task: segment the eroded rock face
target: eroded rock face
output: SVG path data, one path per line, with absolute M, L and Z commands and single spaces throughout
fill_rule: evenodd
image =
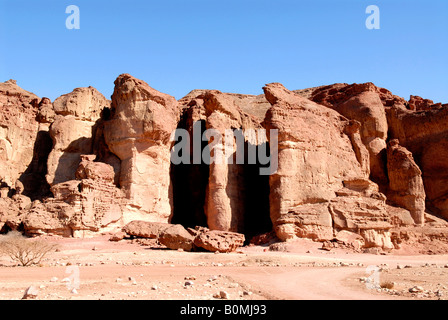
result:
M 287 213 L 291 208 L 302 204 L 325 202 L 335 197 L 335 191 L 341 188 L 343 180 L 367 177 L 353 150 L 350 138 L 343 133 L 349 121 L 335 111 L 315 103 L 289 91 L 280 84 L 269 84 L 264 88 L 267 99 L 272 105 L 265 118 L 265 125 L 267 129 L 278 129 L 278 171 L 270 177 L 271 191 L 270 195 L 271 217 L 273 221 L 277 221 L 280 216 Z
M 20 179 L 29 167 L 33 159 L 34 144 L 36 140 L 39 130 L 39 124 L 35 119 L 38 112 L 38 106 L 41 99 L 32 93 L 22 89 L 18 86 L 14 80 L 10 80 L 0 84 L 0 181 L 13 188 L 16 181 Z
M 408 102 L 408 108 L 411 110 L 416 111 L 429 110 L 432 108 L 437 108 L 441 106 L 440 102 L 439 104 L 434 104 L 433 100 L 427 99 L 423 99 L 422 97 L 410 95 L 410 99 Z
M 124 220 L 128 222 L 137 219 L 158 222 L 168 222 L 172 212 L 171 208 L 170 167 L 170 135 L 176 129 L 179 113 L 177 101 L 171 96 L 159 92 L 144 82 L 124 73 L 116 79 L 114 92 L 112 98 L 112 114 L 111 119 L 105 123 L 104 134 L 107 144 L 112 152 L 121 159 L 121 170 L 119 184 L 125 193 L 128 203 L 125 212 Z
M 55 198 L 49 198 L 42 202 L 37 201 L 25 215 L 22 220 L 25 231 L 30 235 L 45 234 L 43 233 L 57 234 L 65 236 L 82 237 L 90 236 L 99 231 L 115 230 L 122 227 L 122 208 L 124 204 L 124 196 L 121 190 L 116 187 L 113 182 L 114 172 L 112 167 L 108 164 L 91 161 L 96 156 L 81 156 L 81 163 L 77 171 L 78 180 L 72 180 L 56 184 L 50 188 Z
M 215 90 L 195 90 L 179 101 L 184 112 L 179 127 L 188 131 L 195 143 L 200 142 L 202 135 L 206 140 L 206 145 L 200 145 L 200 157 L 206 153 L 206 161 L 203 156 L 199 163 L 195 163 L 195 147 L 192 140 L 191 145 L 190 165 L 172 165 L 172 179 L 174 187 L 174 221 L 182 221 L 181 215 L 189 215 L 184 211 L 190 208 L 195 212 L 195 217 L 189 220 L 199 222 L 191 227 L 199 225 L 206 226 L 214 230 L 254 233 L 270 231 L 268 195 L 269 189 L 267 176 L 260 176 L 259 170 L 260 166 L 256 159 L 249 164 L 249 152 L 263 151 L 268 152 L 269 147 L 266 142 L 266 136 L 261 123 L 269 104 L 263 96 L 240 95 L 225 93 Z M 177 210 L 178 202 L 178 197 L 183 198 L 187 206 Z M 183 187 L 180 191 L 178 182 L 182 177 L 185 182 Z M 202 214 L 205 218 L 205 223 L 199 218 Z M 182 195 L 192 192 L 190 197 Z M 201 187 L 205 194 L 200 193 Z
M 424 224 L 425 200 L 425 192 L 422 177 L 422 172 L 415 162 L 411 153 L 406 148 L 402 147 L 398 144 L 398 140 L 391 140 L 388 145 L 387 156 L 387 163 L 389 183 L 388 199 L 399 206 L 409 210 L 416 224 L 420 225 Z
M 387 109 L 388 120 L 390 129 L 390 135 L 391 139 L 397 139 L 400 145 L 410 151 L 417 166 L 422 173 L 427 209 L 448 218 L 448 164 L 446 160 L 448 155 L 448 139 L 448 130 L 446 124 L 448 120 L 448 105 L 444 105 L 439 107 L 417 112 L 400 108 L 394 107 Z
M 339 84 L 318 88 L 311 94 L 310 99 L 318 103 L 334 109 L 349 119 L 358 121 L 361 125 L 360 130 L 360 136 L 363 143 L 369 152 L 371 178 L 376 182 L 382 186 L 387 186 L 387 175 L 385 165 L 386 142 L 388 129 L 385 106 L 394 105 L 404 106 L 405 100 L 393 95 L 388 90 L 377 87 L 371 83 L 349 85 L 345 84 Z
M 372 153 L 368 154 L 362 142 L 361 123 L 368 123 L 364 128 L 364 137 L 369 136 L 373 139 L 380 138 L 385 143 L 387 123 L 382 126 L 371 117 L 372 110 L 365 107 L 367 118 L 353 116 L 350 112 L 344 112 L 356 120 L 349 120 L 333 110 L 312 102 L 295 93 L 289 91 L 279 84 L 270 84 L 264 88 L 267 99 L 272 105 L 266 116 L 265 127 L 278 129 L 279 155 L 278 172 L 270 177 L 270 191 L 271 217 L 278 237 L 282 240 L 289 240 L 298 237 L 305 237 L 320 241 L 333 239 L 336 233 L 344 230 L 357 233 L 364 238 L 364 247 L 381 247 L 385 249 L 393 249 L 390 231 L 395 223 L 404 222 L 409 214 L 406 210 L 395 212 L 394 220 L 389 212 L 392 208 L 386 204 L 386 198 L 379 190 L 378 185 L 369 180 L 369 170 L 366 165 Z M 355 107 L 364 99 L 362 95 L 346 104 L 340 104 L 348 110 Z M 377 96 L 376 107 L 383 111 L 381 119 L 385 120 L 383 105 Z
M 432 233 L 441 242 L 448 224 L 433 219 L 432 212 L 448 218 L 448 169 L 446 161 L 448 146 L 448 106 L 414 96 L 407 101 L 371 84 L 341 84 L 291 91 L 277 83 L 266 85 L 263 95 L 256 96 L 226 93 L 215 90 L 194 90 L 179 101 L 124 73 L 116 79 L 111 102 L 92 87 L 76 89 L 52 102 L 46 98 L 41 99 L 17 86 L 13 80 L 0 84 L 0 232 L 21 228 L 31 235 L 48 233 L 79 237 L 106 231 L 119 231 L 125 225 L 123 234 L 156 239 L 170 248 L 190 251 L 199 246 L 207 250 L 225 252 L 235 250 L 253 236 L 273 230 L 281 241 L 304 237 L 319 241 L 339 241 L 358 249 L 365 247 L 396 248 L 411 235 L 418 240 Z M 198 126 L 200 162 L 194 163 L 194 142 L 190 140 L 189 164 L 173 164 L 172 134 L 175 129 L 186 129 L 192 139 Z M 248 164 L 248 150 L 272 149 L 274 138 L 269 130 L 278 130 L 278 169 L 270 176 L 260 176 L 261 163 Z M 208 143 L 211 158 L 226 154 L 224 162 L 204 163 L 203 150 Z M 241 144 L 235 137 L 227 140 L 228 129 L 245 133 Z M 243 149 L 243 163 L 236 163 Z M 203 137 L 206 128 L 214 134 Z M 228 143 L 215 145 L 216 140 Z
M 101 117 L 101 113 L 105 107 L 109 107 L 110 103 L 107 99 L 93 87 L 88 87 L 86 88 L 76 88 L 71 93 L 63 95 L 56 99 L 53 104 L 53 109 L 56 114 L 64 116 L 72 115 L 73 116 L 80 120 L 89 121 L 95 121 Z
M 75 172 L 79 165 L 81 154 L 91 154 L 93 150 L 93 138 L 95 134 L 95 126 L 100 117 L 103 110 L 110 107 L 110 102 L 94 88 L 89 87 L 87 88 L 78 88 L 71 92 L 56 99 L 53 104 L 55 113 L 54 120 L 50 128 L 50 135 L 53 141 L 53 148 L 48 159 L 48 166 L 47 181 L 51 185 L 75 179 Z

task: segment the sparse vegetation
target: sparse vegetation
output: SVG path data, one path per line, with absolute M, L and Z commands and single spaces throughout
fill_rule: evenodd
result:
M 43 240 L 37 239 L 29 239 L 25 237 L 19 232 L 9 232 L 9 233 L 0 237 L 0 253 L 8 256 L 14 261 L 18 263 L 23 266 L 27 266 L 35 264 L 39 264 L 44 257 L 49 253 L 57 249 L 57 245 L 49 243 Z

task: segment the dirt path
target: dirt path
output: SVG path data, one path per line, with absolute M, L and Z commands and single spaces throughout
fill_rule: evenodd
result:
M 246 248 L 240 253 L 221 254 L 205 253 L 191 253 L 167 250 L 155 250 L 129 243 L 112 243 L 99 239 L 88 241 L 64 241 L 60 251 L 49 256 L 41 266 L 23 267 L 13 267 L 4 256 L 0 260 L 0 300 L 20 299 L 26 288 L 32 285 L 39 289 L 38 299 L 49 300 L 75 299 L 86 300 L 100 299 L 115 300 L 125 299 L 140 300 L 212 300 L 225 291 L 227 299 L 240 300 L 286 299 L 290 300 L 309 299 L 326 300 L 433 299 L 443 298 L 448 292 L 448 256 L 415 256 L 377 255 L 342 252 L 325 252 L 314 248 L 302 247 L 296 252 L 267 252 L 262 248 Z M 395 283 L 397 294 L 369 289 L 359 279 L 370 275 L 365 271 L 368 266 L 381 267 L 381 278 Z M 425 292 L 409 294 L 408 289 L 416 285 L 424 287 Z M 77 271 L 79 276 L 79 285 L 74 293 L 72 282 Z

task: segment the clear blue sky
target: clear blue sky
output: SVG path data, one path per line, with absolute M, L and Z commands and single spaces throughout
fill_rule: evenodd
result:
M 109 99 L 113 91 L 114 81 L 120 73 L 129 73 L 147 82 L 156 89 L 180 98 L 193 89 L 216 89 L 226 92 L 260 94 L 265 83 L 280 82 L 290 89 L 299 89 L 338 82 L 356 83 L 371 82 L 407 99 L 411 93 L 440 102 L 448 103 L 448 0 L 415 0 L 316 0 L 312 1 L 286 0 L 267 1 L 263 0 L 166 0 L 162 1 L 70 0 L 0 0 L 0 82 L 15 78 L 21 87 L 43 97 L 55 98 L 78 87 L 94 86 Z M 380 8 L 380 30 L 369 30 L 365 27 L 366 7 L 373 4 Z M 67 6 L 74 4 L 80 8 L 80 30 L 68 30 L 65 26 Z

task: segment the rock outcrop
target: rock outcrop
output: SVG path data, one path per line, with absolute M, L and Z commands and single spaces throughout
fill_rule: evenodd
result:
M 282 240 L 288 240 L 300 237 L 310 238 L 321 241 L 332 239 L 337 232 L 345 230 L 359 233 L 364 238 L 366 247 L 376 246 L 388 249 L 393 248 L 390 236 L 392 226 L 392 216 L 389 212 L 391 207 L 386 204 L 386 197 L 379 192 L 378 185 L 369 180 L 369 171 L 366 167 L 366 163 L 369 158 L 357 135 L 360 121 L 369 123 L 370 116 L 366 118 L 358 117 L 350 121 L 337 112 L 302 97 L 286 89 L 281 84 L 270 84 L 264 88 L 267 99 L 273 106 L 266 115 L 265 124 L 267 128 L 278 129 L 278 172 L 270 176 L 270 193 L 271 217 L 278 237 Z M 372 126 L 366 125 L 364 136 L 373 135 L 373 139 L 386 138 L 387 127 L 374 127 L 376 122 L 372 120 Z M 398 212 L 400 222 L 405 220 L 406 211 Z M 378 97 L 377 108 L 382 108 L 381 101 Z M 354 106 L 360 101 L 355 99 Z
M 148 83 L 123 73 L 116 80 L 111 102 L 92 87 L 78 88 L 56 99 L 40 98 L 22 89 L 12 80 L 0 84 L 0 233 L 21 229 L 29 235 L 56 234 L 71 237 L 83 237 L 109 231 L 116 234 L 115 242 L 125 237 L 150 238 L 172 249 L 232 252 L 256 235 L 272 234 L 276 240 L 286 241 L 298 238 L 308 238 L 326 243 L 340 243 L 358 250 L 373 247 L 389 250 L 399 248 L 405 243 L 422 243 L 429 239 L 443 242 L 448 223 L 436 216 L 448 218 L 448 166 L 445 160 L 448 148 L 448 106 L 415 96 L 408 101 L 372 84 L 337 84 L 293 91 L 276 82 L 264 86 L 264 94 L 256 96 L 221 92 L 217 90 L 194 90 L 180 100 L 151 88 Z
M 276 173 L 270 176 L 270 206 L 271 218 L 275 225 L 278 219 L 292 208 L 300 205 L 326 202 L 335 197 L 335 191 L 342 187 L 342 181 L 358 177 L 366 177 L 353 151 L 350 139 L 344 132 L 348 121 L 335 111 L 315 103 L 291 92 L 278 83 L 268 85 L 264 88 L 266 96 L 272 106 L 268 111 L 265 120 L 266 129 L 278 129 L 278 169 Z
M 93 151 L 93 140 L 96 122 L 100 119 L 101 113 L 104 109 L 110 107 L 110 102 L 92 86 L 87 88 L 77 88 L 72 92 L 56 99 L 53 104 L 53 109 L 55 114 L 53 123 L 50 128 L 50 135 L 53 141 L 53 148 L 48 159 L 48 165 L 47 182 L 52 185 L 75 179 L 75 172 L 79 165 L 80 161 L 80 156 L 84 154 L 91 154 Z
M 269 103 L 261 96 L 240 95 L 225 93 L 215 90 L 196 90 L 180 100 L 183 111 L 182 120 L 178 128 L 186 130 L 193 141 L 190 142 L 190 154 L 187 158 L 190 164 L 178 166 L 172 165 L 172 177 L 174 189 L 175 203 L 174 219 L 181 221 L 180 215 L 187 214 L 183 212 L 176 213 L 177 197 L 181 197 L 185 202 L 195 201 L 187 207 L 194 209 L 197 224 L 190 227 L 198 225 L 207 226 L 214 230 L 241 232 L 245 230 L 251 234 L 250 227 L 258 225 L 260 231 L 267 232 L 270 227 L 268 201 L 268 176 L 260 176 L 260 163 L 259 154 L 269 153 L 265 131 L 261 125 L 262 120 L 268 108 Z M 182 177 L 187 185 L 181 192 L 192 192 L 191 197 L 181 196 L 176 181 Z M 206 191 L 197 193 L 198 189 Z M 254 214 L 247 214 L 250 210 Z M 197 218 L 203 215 L 204 219 Z
M 111 119 L 105 123 L 104 132 L 105 140 L 111 151 L 121 159 L 121 169 L 119 183 L 128 200 L 123 219 L 126 223 L 135 219 L 158 222 L 168 222 L 172 212 L 171 206 L 170 167 L 170 136 L 177 126 L 179 115 L 178 103 L 174 97 L 159 92 L 144 82 L 124 73 L 116 79 L 111 108 Z
M 39 123 L 35 120 L 38 113 L 39 103 L 41 99 L 32 93 L 22 89 L 17 84 L 15 80 L 10 80 L 0 84 L 0 183 L 13 189 L 17 181 L 22 179 L 25 183 L 26 193 L 33 188 L 32 184 L 36 182 L 36 178 L 29 169 L 33 161 L 35 146 L 40 129 Z M 27 179 L 26 173 L 31 178 Z
M 360 131 L 360 136 L 363 143 L 369 152 L 370 164 L 370 178 L 381 186 L 387 186 L 387 175 L 385 165 L 386 142 L 388 130 L 388 125 L 386 116 L 385 105 L 404 105 L 405 101 L 401 98 L 395 96 L 387 90 L 382 88 L 377 87 L 371 83 L 363 84 L 337 84 L 318 88 L 312 92 L 310 99 L 318 103 L 334 109 L 349 119 L 356 120 L 361 124 Z
M 422 172 L 422 176 L 426 198 L 426 207 L 435 213 L 448 218 L 448 164 L 446 161 L 448 146 L 448 129 L 445 122 L 448 121 L 448 105 L 443 105 L 438 107 L 427 110 L 417 111 L 408 110 L 404 108 L 392 107 L 387 109 L 388 120 L 390 129 L 389 134 L 391 139 L 398 139 L 400 146 L 405 148 L 411 153 L 418 168 Z
M 95 156 L 81 156 L 81 164 L 76 172 L 77 180 L 71 180 L 54 185 L 50 188 L 55 198 L 48 198 L 43 202 L 35 201 L 29 211 L 23 214 L 22 223 L 27 234 L 32 235 L 49 233 L 75 237 L 85 237 L 100 231 L 115 230 L 122 226 L 122 209 L 124 202 L 124 196 L 121 190 L 116 187 L 113 182 L 114 173 L 112 167 L 108 164 L 91 161 Z
M 411 152 L 398 144 L 398 140 L 391 140 L 388 145 L 387 154 L 387 164 L 389 183 L 388 199 L 392 202 L 399 206 L 409 210 L 416 224 L 420 225 L 424 224 L 425 202 L 425 192 L 422 177 L 422 172 L 414 160 Z

